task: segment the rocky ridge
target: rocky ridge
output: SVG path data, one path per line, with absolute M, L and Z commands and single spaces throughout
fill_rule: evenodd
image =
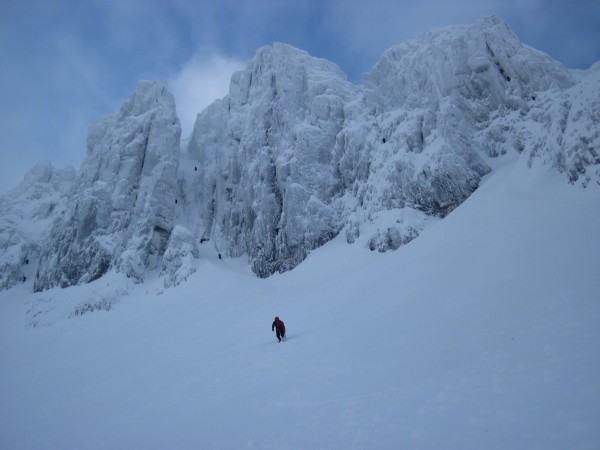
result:
M 571 71 L 537 50 L 524 46 L 502 20 L 490 16 L 472 24 L 433 31 L 387 50 L 359 87 L 351 83 L 336 65 L 279 42 L 260 49 L 245 69 L 232 75 L 229 94 L 200 113 L 186 148 L 180 150 L 180 128 L 172 96 L 161 83 L 143 81 L 115 116 L 103 119 L 89 129 L 87 156 L 80 170 L 55 171 L 48 163 L 35 167 L 17 189 L 1 197 L 2 211 L 0 218 L 0 289 L 34 277 L 34 290 L 90 282 L 113 268 L 140 282 L 149 271 L 159 270 L 167 287 L 180 283 L 196 269 L 199 245 L 209 245 L 225 257 L 247 256 L 254 272 L 262 277 L 295 268 L 309 252 L 343 232 L 348 243 L 354 242 L 367 223 L 377 223 L 379 231 L 368 239 L 370 250 L 394 250 L 418 236 L 427 223 L 443 218 L 466 199 L 490 170 L 492 159 L 515 153 L 532 165 L 543 165 L 564 174 L 566 182 L 591 190 L 600 187 L 599 131 L 600 107 L 600 71 L 597 64 L 586 71 Z M 23 219 L 36 224 L 34 233 L 20 230 Z

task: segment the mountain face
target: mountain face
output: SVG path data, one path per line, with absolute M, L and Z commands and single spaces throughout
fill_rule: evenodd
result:
M 66 210 L 72 186 L 76 176 L 76 171 L 73 167 L 60 170 L 55 170 L 49 162 L 44 162 L 33 167 L 25 176 L 23 180 L 15 189 L 0 197 L 0 246 L 2 250 L 0 258 L 0 289 L 6 289 L 35 278 L 38 263 L 44 244 L 44 233 Z
M 493 158 L 516 152 L 531 165 L 542 164 L 565 175 L 565 182 L 591 188 L 600 186 L 600 130 L 600 65 L 584 71 L 570 71 L 544 54 L 521 44 L 506 24 L 494 16 L 472 24 L 433 31 L 387 50 L 365 78 L 363 87 L 351 84 L 336 65 L 284 44 L 261 47 L 245 69 L 232 76 L 229 95 L 200 112 L 187 146 L 180 151 L 180 129 L 173 98 L 159 82 L 142 82 L 117 115 L 104 119 L 89 129 L 87 156 L 80 170 L 57 171 L 47 164 L 34 169 L 17 189 L 1 198 L 0 245 L 4 250 L 0 267 L 0 289 L 9 287 L 35 273 L 35 291 L 87 282 L 114 268 L 141 282 L 148 271 L 159 269 L 166 287 L 177 284 L 195 270 L 199 245 L 206 240 L 223 256 L 247 256 L 254 272 L 262 277 L 294 268 L 313 250 L 344 231 L 348 243 L 354 242 L 366 223 L 378 223 L 379 230 L 367 239 L 370 250 L 393 250 L 418 236 L 428 222 L 445 217 L 478 187 L 482 177 L 490 172 Z M 36 233 L 21 231 L 21 219 L 37 223 Z
M 109 268 L 114 267 L 137 280 L 142 280 L 145 272 L 158 267 L 165 251 L 174 223 L 179 145 L 181 130 L 173 96 L 159 83 L 140 82 L 135 93 L 122 107 L 117 116 L 105 118 L 90 128 L 88 135 L 88 152 L 71 191 L 67 209 L 54 224 L 49 232 L 48 243 L 41 252 L 34 290 L 39 291 L 58 285 L 64 287 L 100 278 Z
M 343 184 L 334 170 L 336 166 L 334 150 L 337 136 L 344 127 L 347 105 L 359 96 L 359 90 L 348 82 L 342 72 L 332 63 L 310 57 L 307 53 L 282 44 L 261 48 L 246 70 L 236 73 L 231 80 L 230 95 L 202 112 L 198 117 L 187 151 L 191 160 L 198 165 L 199 173 L 191 183 L 193 192 L 200 197 L 200 216 L 203 232 L 213 240 L 218 249 L 229 256 L 249 255 L 255 272 L 261 276 L 292 268 L 305 258 L 308 251 L 326 242 L 338 234 L 344 223 L 334 200 L 343 194 Z
M 348 241 L 356 239 L 362 222 L 383 219 L 381 233 L 371 238 L 371 249 L 394 249 L 418 235 L 429 217 L 444 217 L 476 190 L 482 177 L 491 170 L 486 159 L 510 152 L 543 153 L 560 170 L 566 171 L 573 182 L 599 161 L 593 150 L 599 144 L 593 127 L 588 130 L 588 155 L 576 131 L 563 142 L 547 138 L 562 136 L 569 119 L 569 105 L 557 114 L 553 98 L 572 95 L 568 91 L 579 83 L 575 75 L 547 56 L 522 45 L 505 23 L 492 16 L 469 26 L 454 27 L 425 34 L 418 39 L 389 49 L 366 76 L 363 88 L 349 84 L 337 67 L 281 43 L 261 49 L 245 70 L 233 76 L 229 95 L 200 114 L 187 150 L 200 171 L 190 190 L 201 198 L 203 233 L 211 237 L 219 250 L 230 256 L 247 254 L 257 275 L 264 276 L 296 266 L 312 249 L 331 239 L 345 227 Z M 546 130 L 531 134 L 531 126 Z M 566 97 L 558 102 L 570 104 Z

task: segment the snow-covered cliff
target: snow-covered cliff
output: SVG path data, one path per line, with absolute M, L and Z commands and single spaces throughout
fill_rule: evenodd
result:
M 512 152 L 533 165 L 541 164 L 564 174 L 565 182 L 594 189 L 600 187 L 600 71 L 597 65 L 586 71 L 570 71 L 546 55 L 522 44 L 506 24 L 494 16 L 470 24 L 433 31 L 387 50 L 359 87 L 351 84 L 336 65 L 279 42 L 260 49 L 245 69 L 232 75 L 229 94 L 200 112 L 186 149 L 179 150 L 180 128 L 172 95 L 159 82 L 142 82 L 116 116 L 104 119 L 89 129 L 88 154 L 79 172 L 59 175 L 44 165 L 27 176 L 17 193 L 1 197 L 0 244 L 4 250 L 1 263 L 0 288 L 9 287 L 24 278 L 23 260 L 34 261 L 36 290 L 87 282 L 113 268 L 141 281 L 149 270 L 160 269 L 166 287 L 180 283 L 196 269 L 201 242 L 227 257 L 246 255 L 255 273 L 262 277 L 294 268 L 313 250 L 343 231 L 349 244 L 368 229 L 368 249 L 382 251 L 393 250 L 417 237 L 428 222 L 444 218 L 470 195 L 492 169 L 493 159 Z M 24 217 L 36 224 L 36 232 L 26 235 L 18 227 Z M 22 205 L 28 198 L 36 202 L 35 208 Z M 31 209 L 47 211 L 41 216 Z
M 0 289 L 9 288 L 19 283 L 34 279 L 36 273 L 41 252 L 46 243 L 44 237 L 54 221 L 61 217 L 67 207 L 72 186 L 76 176 L 76 170 L 71 167 L 60 170 L 55 169 L 50 162 L 46 161 L 35 166 L 26 174 L 22 182 L 14 189 L 0 197 Z
M 88 136 L 88 152 L 72 188 L 66 212 L 57 220 L 50 231 L 47 244 L 41 252 L 40 263 L 34 286 L 34 290 L 42 290 L 58 285 L 64 287 L 97 279 L 112 266 L 137 280 L 143 280 L 145 271 L 158 268 L 174 225 L 179 145 L 181 129 L 175 110 L 174 98 L 159 82 L 139 82 L 136 92 L 125 103 L 116 116 L 105 118 L 90 128 Z
M 585 167 L 598 164 L 597 158 L 575 156 L 579 130 L 562 142 L 549 141 L 548 136 L 562 135 L 569 108 L 556 116 L 554 103 L 547 101 L 568 95 L 578 81 L 575 75 L 548 56 L 521 44 L 504 21 L 490 16 L 468 26 L 458 26 L 430 32 L 414 40 L 389 49 L 366 76 L 363 88 L 349 84 L 336 66 L 279 43 L 259 50 L 246 69 L 233 76 L 229 95 L 200 114 L 187 150 L 200 169 L 191 191 L 201 197 L 201 233 L 212 238 L 217 248 L 229 256 L 248 254 L 255 272 L 262 276 L 294 267 L 314 248 L 331 239 L 345 226 L 349 243 L 357 237 L 364 221 L 379 221 L 382 229 L 370 238 L 370 248 L 382 251 L 396 248 L 417 236 L 430 218 L 446 216 L 477 188 L 482 177 L 491 170 L 485 159 L 514 151 L 525 152 L 534 158 L 542 145 L 544 156 L 557 162 L 554 167 L 571 173 L 586 173 Z M 589 148 L 597 148 L 597 137 L 588 137 Z
M 340 179 L 334 172 L 333 149 L 338 135 L 345 125 L 345 106 L 359 96 L 360 90 L 348 82 L 338 67 L 327 61 L 311 57 L 305 52 L 283 44 L 277 44 L 261 48 L 245 70 L 237 73 L 232 78 L 229 96 L 208 108 L 199 115 L 187 151 L 200 170 L 191 185 L 193 193 L 201 198 L 200 216 L 204 233 L 213 240 L 218 249 L 230 257 L 248 253 L 256 273 L 262 276 L 292 268 L 304 259 L 308 251 L 337 235 L 344 223 L 331 200 L 342 195 Z

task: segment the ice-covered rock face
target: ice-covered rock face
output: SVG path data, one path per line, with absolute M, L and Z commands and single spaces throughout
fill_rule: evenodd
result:
M 513 141 L 515 146 L 522 150 L 528 158 L 528 165 L 544 164 L 552 167 L 565 174 L 569 182 L 584 187 L 597 187 L 600 183 L 600 103 L 600 65 L 581 74 L 577 84 L 567 90 L 556 90 L 540 93 L 521 120 L 505 120 L 501 122 L 504 132 L 499 139 Z M 540 133 L 533 132 L 537 128 L 545 131 Z
M 358 96 L 358 89 L 350 84 L 338 67 L 329 62 L 311 57 L 307 53 L 282 44 L 261 48 L 246 70 L 237 73 L 232 77 L 229 96 L 213 105 L 199 115 L 188 150 L 200 169 L 194 187 L 200 192 L 203 207 L 201 212 L 205 233 L 211 236 L 219 250 L 229 256 L 249 255 L 256 273 L 262 276 L 292 268 L 305 258 L 308 251 L 322 244 L 336 235 L 344 224 L 330 201 L 340 193 L 340 181 L 333 173 L 332 151 L 337 135 L 343 127 L 345 116 L 345 104 Z
M 229 95 L 200 113 L 187 151 L 200 170 L 191 185 L 200 208 L 201 233 L 211 237 L 219 250 L 228 255 L 248 254 L 256 273 L 262 276 L 294 267 L 314 248 L 334 237 L 345 225 L 351 225 L 353 237 L 360 230 L 355 219 L 368 220 L 380 211 L 410 208 L 438 217 L 444 217 L 478 188 L 481 178 L 491 170 L 485 158 L 508 152 L 505 132 L 515 114 L 523 116 L 530 110 L 532 99 L 544 92 L 567 89 L 575 83 L 574 75 L 547 56 L 522 45 L 505 23 L 493 16 L 468 26 L 457 26 L 424 34 L 419 38 L 389 49 L 365 78 L 365 87 L 351 86 L 336 66 L 280 43 L 259 50 L 246 69 L 233 75 Z M 411 238 L 392 226 L 390 233 L 401 243 Z M 513 148 L 526 145 L 527 137 L 515 137 Z
M 176 114 L 173 96 L 158 82 L 141 81 L 133 95 L 122 107 L 117 116 L 105 118 L 90 128 L 88 135 L 88 153 L 73 187 L 68 210 L 53 227 L 47 244 L 42 251 L 39 270 L 35 282 L 34 290 L 42 290 L 56 285 L 64 287 L 96 279 L 113 266 L 138 280 L 143 280 L 145 271 L 158 267 L 174 225 L 180 133 L 181 128 Z
M 370 105 L 387 111 L 401 106 L 406 109 L 428 107 L 436 111 L 445 98 L 462 100 L 460 106 L 466 107 L 475 123 L 488 120 L 485 112 L 493 111 L 506 102 L 513 96 L 526 99 L 535 92 L 547 90 L 552 87 L 568 88 L 574 81 L 569 71 L 546 55 L 522 44 L 505 22 L 495 16 L 481 19 L 472 25 L 454 26 L 426 33 L 418 38 L 388 49 L 365 78 L 365 93 Z M 475 111 L 476 107 L 484 108 L 481 112 Z
M 175 286 L 186 280 L 195 270 L 194 259 L 199 258 L 198 241 L 196 237 L 185 227 L 178 225 L 172 231 L 166 250 L 163 256 L 161 268 L 161 276 L 165 287 L 170 287 Z
M 544 54 L 521 44 L 506 24 L 494 16 L 472 24 L 433 31 L 387 50 L 359 87 L 351 84 L 334 64 L 282 43 L 260 48 L 246 69 L 233 75 L 228 96 L 215 102 L 199 114 L 187 147 L 179 160 L 180 129 L 173 98 L 159 82 L 142 82 L 116 115 L 100 121 L 89 129 L 87 156 L 79 172 L 58 172 L 46 163 L 32 169 L 14 195 L 0 197 L 0 289 L 36 274 L 35 290 L 91 281 L 113 267 L 140 281 L 148 270 L 159 269 L 166 287 L 177 285 L 197 269 L 196 261 L 209 245 L 225 256 L 246 256 L 259 277 L 294 268 L 313 250 L 344 230 L 347 242 L 360 242 L 373 251 L 395 250 L 417 236 L 428 224 L 449 214 L 479 186 L 492 158 L 516 151 L 531 165 L 544 164 L 565 174 L 565 181 L 585 187 L 600 187 L 600 66 L 577 72 L 568 70 Z M 209 238 L 201 252 L 198 243 Z
M 567 70 L 547 56 L 522 45 L 506 24 L 496 17 L 487 17 L 472 25 L 451 27 L 427 33 L 418 38 L 387 50 L 372 70 L 366 75 L 364 93 L 367 110 L 371 117 L 371 126 L 358 133 L 351 131 L 364 125 L 364 115 L 349 122 L 340 138 L 340 165 L 351 169 L 349 177 L 345 177 L 346 184 L 354 181 L 356 161 L 370 161 L 369 172 L 362 170 L 355 174 L 366 180 L 357 187 L 362 202 L 372 203 L 371 208 L 409 206 L 440 217 L 445 216 L 463 201 L 479 186 L 480 178 L 491 170 L 483 158 L 506 152 L 497 148 L 497 141 L 489 138 L 493 131 L 482 137 L 482 130 L 493 128 L 507 115 L 515 111 L 522 114 L 529 109 L 531 100 L 536 94 L 553 88 L 563 89 L 573 85 L 573 78 Z
M 40 252 L 45 242 L 45 232 L 51 225 L 66 209 L 69 194 L 77 173 L 73 167 L 57 170 L 48 162 L 43 162 L 33 167 L 25 176 L 22 182 L 13 190 L 0 197 L 0 247 L 1 251 L 0 264 L 0 289 L 5 289 L 34 278 L 37 270 Z

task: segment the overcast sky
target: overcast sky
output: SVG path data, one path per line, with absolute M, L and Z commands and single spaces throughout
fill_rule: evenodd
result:
M 276 41 L 287 43 L 337 63 L 353 82 L 362 83 L 362 75 L 371 68 L 385 49 L 435 28 L 456 24 L 472 23 L 480 17 L 495 14 L 507 22 L 522 42 L 545 52 L 568 67 L 584 69 L 600 59 L 600 0 L 592 0 L 259 0 L 0 0 L 0 193 L 16 186 L 28 170 L 36 163 L 49 159 L 55 167 L 79 166 L 85 157 L 87 128 L 102 116 L 115 113 L 134 90 L 139 79 L 160 79 L 174 92 L 185 138 L 190 134 L 195 115 L 215 99 L 226 95 L 232 72 L 244 67 L 258 48 Z

